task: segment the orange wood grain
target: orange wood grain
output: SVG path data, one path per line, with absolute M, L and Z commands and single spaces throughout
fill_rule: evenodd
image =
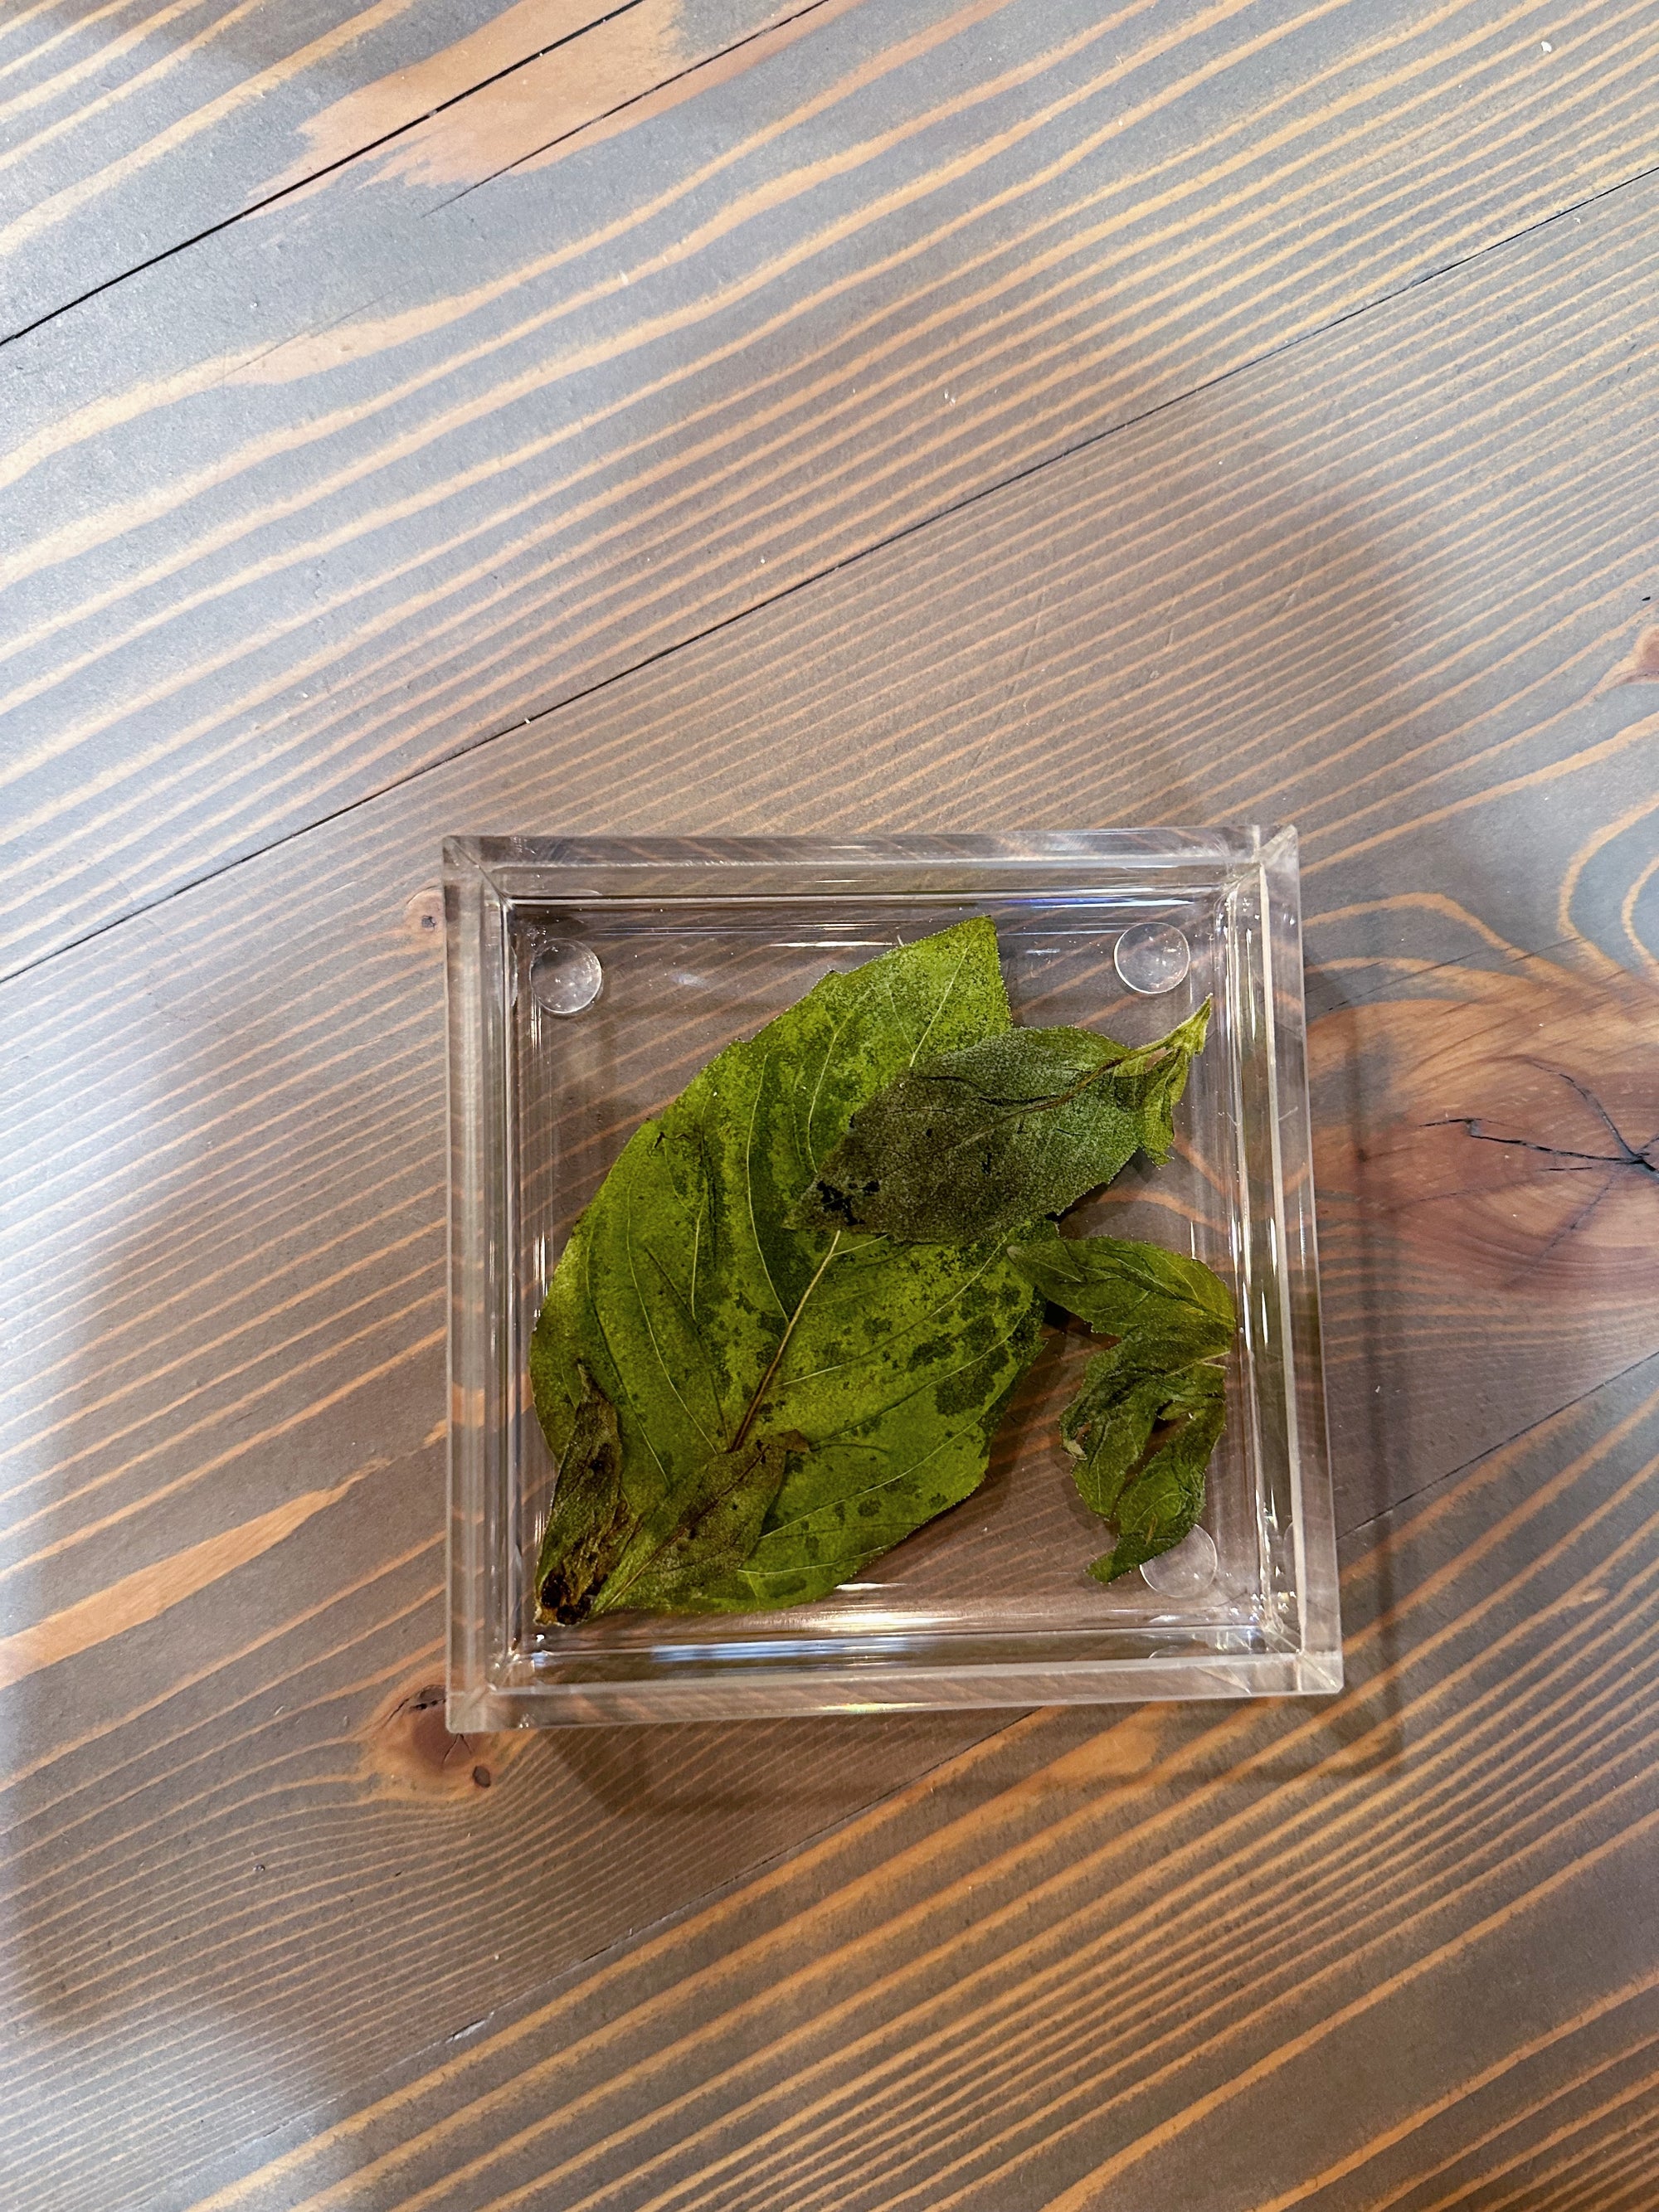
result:
M 428 140 L 514 160 L 642 94 L 749 35 L 779 11 L 763 0 L 496 0 L 463 10 L 433 0 L 375 0 L 368 7 L 273 10 L 241 0 L 213 9 L 191 0 L 140 9 L 110 0 L 63 21 L 48 4 L 19 5 L 0 20 L 0 246 L 8 270 L 0 298 L 0 341 L 64 311 L 76 301 L 372 149 L 386 173 L 404 173 L 389 151 L 421 127 L 465 107 L 467 125 L 441 125 Z M 434 155 L 426 166 L 450 179 L 455 161 Z M 584 37 L 592 41 L 577 58 L 565 50 Z
M 615 13 L 599 14 L 588 0 L 521 0 L 495 21 L 432 58 L 347 95 L 306 123 L 306 153 L 276 185 L 284 189 L 361 155 L 353 183 L 396 181 L 410 186 L 471 186 L 551 151 L 579 131 L 626 127 L 637 104 L 650 101 L 655 112 L 727 74 L 751 67 L 769 50 L 759 34 L 806 15 L 852 4 L 854 0 L 736 0 L 691 19 L 683 0 L 641 0 Z M 567 51 L 578 32 L 583 39 L 579 51 Z

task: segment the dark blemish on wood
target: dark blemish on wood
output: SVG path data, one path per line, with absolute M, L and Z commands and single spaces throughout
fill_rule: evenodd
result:
M 428 949 L 442 941 L 443 895 L 441 886 L 426 886 L 410 898 L 404 908 L 401 926 L 404 935 L 411 944 Z
M 478 1738 L 465 1734 L 452 1734 L 446 1723 L 446 1692 L 443 1684 L 418 1679 L 413 1686 L 404 1685 L 386 1697 L 363 1729 L 362 1738 L 363 1770 L 379 1789 L 397 1796 L 470 1802 L 477 1790 L 491 1788 L 505 1764 L 529 1749 L 530 1737 L 516 1735 L 490 1739 L 488 1760 L 480 1758 Z
M 1478 1117 L 1454 1116 L 1421 1125 L 1425 1127 L 1461 1127 L 1475 1140 L 1528 1151 L 1557 1159 L 1570 1164 L 1559 1171 L 1577 1171 L 1594 1167 L 1632 1167 L 1659 1176 L 1659 1165 L 1618 1139 L 1624 1149 L 1620 1154 L 1592 1153 L 1572 1151 L 1526 1139 L 1496 1135 L 1482 1127 Z
M 441 1684 L 424 1683 L 394 1695 L 369 1726 L 366 1747 L 368 1762 L 380 1779 L 399 1790 L 428 1795 L 458 1795 L 470 1790 L 472 1762 L 470 1756 L 455 1764 L 457 1752 L 471 1753 L 468 1740 L 452 1735 L 445 1723 L 445 1691 Z
M 1659 1279 L 1652 1212 L 1659 1188 L 1659 1145 L 1651 1121 L 1650 999 L 1634 981 L 1601 988 L 1534 960 L 1525 973 L 1484 980 L 1478 1001 L 1440 999 L 1370 1007 L 1327 1019 L 1322 1051 L 1340 1034 L 1369 1071 L 1368 1128 L 1328 1146 L 1327 1190 L 1348 1187 L 1363 1213 L 1431 1267 L 1505 1302 L 1492 1310 L 1496 1324 L 1508 1326 L 1509 1300 L 1520 1296 L 1592 1303 L 1613 1328 L 1638 1332 Z

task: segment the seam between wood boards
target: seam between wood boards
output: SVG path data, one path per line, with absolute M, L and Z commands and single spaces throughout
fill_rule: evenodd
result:
M 1137 427 L 1216 390 L 1405 295 L 1427 287 L 1659 175 L 1656 162 L 1340 313 L 1311 329 L 1292 335 L 1171 396 L 979 487 L 850 553 L 832 559 L 781 589 L 598 678 L 551 705 L 479 734 L 443 756 L 398 775 L 281 836 L 222 863 L 0 975 L 1 988 L 194 890 L 342 819 L 522 728 L 531 727 L 600 694 L 855 565 Z M 810 0 L 805 13 L 822 1 Z
M 803 0 L 803 4 L 785 15 L 770 20 L 753 32 L 709 55 L 702 58 L 607 109 L 604 109 L 464 187 L 428 212 L 437 213 L 529 163 L 538 161 L 571 138 L 692 76 L 762 39 L 769 39 L 825 3 L 823 0 Z
M 144 271 L 159 265 L 400 139 L 412 131 L 555 52 L 600 28 L 642 4 L 642 0 L 617 0 L 615 3 L 587 22 L 496 70 L 353 150 L 256 199 L 231 214 L 125 269 L 0 337 L 0 350 Z M 662 88 L 657 83 L 604 113 L 611 114 Z M 668 84 L 706 63 L 701 61 L 661 82 Z M 568 133 L 605 118 L 605 114 L 588 118 Z M 749 42 L 747 38 L 722 51 L 721 54 Z M 805 13 L 821 0 L 806 0 Z
M 1408 1492 L 1360 1522 L 1336 1530 L 1337 1543 L 1345 1544 L 1395 1514 L 1412 1503 L 1456 1480 L 1491 1455 L 1513 1447 L 1548 1421 L 1560 1418 L 1595 1395 L 1659 1358 L 1659 1349 L 1643 1352 L 1621 1369 L 1594 1382 L 1455 1466 Z
M 640 446 L 629 446 L 621 449 L 619 458 L 626 459 L 633 458 L 635 454 L 647 450 L 650 444 L 654 443 L 654 441 L 648 441 Z M 1011 468 L 1018 465 L 1020 456 L 1017 455 L 1014 460 L 1000 464 L 988 463 L 984 467 L 984 476 L 988 478 L 995 474 L 999 466 L 1005 468 Z M 1064 285 L 1059 288 L 1050 285 L 1043 295 L 1043 305 L 1048 306 L 1060 295 L 1060 292 L 1070 288 Z M 172 574 L 176 571 L 170 566 L 159 570 L 153 569 L 145 574 L 143 580 L 147 582 L 155 580 L 160 574 Z M 888 257 L 881 262 L 874 265 L 878 272 L 884 272 L 897 265 L 896 260 L 892 257 Z M 730 357 L 731 353 L 740 349 L 722 348 L 712 359 Z M 309 334 L 313 337 L 333 326 L 331 323 L 319 325 L 315 330 Z M 919 509 L 925 502 L 925 494 L 920 492 L 914 505 Z M 540 328 L 544 326 L 544 319 L 538 317 L 533 319 L 532 325 L 526 327 Z M 820 292 L 817 295 L 814 295 L 815 302 L 820 302 L 834 294 Z M 251 360 L 263 359 L 272 349 L 268 345 L 264 349 L 264 353 L 251 356 Z M 986 203 L 987 206 L 1000 204 L 1002 195 L 995 195 L 992 202 Z M 936 353 L 929 358 L 942 362 L 945 357 L 943 354 Z M 616 410 L 613 409 L 606 409 L 603 416 L 595 419 L 608 419 L 610 414 Z M 931 283 L 925 288 L 924 296 L 936 289 L 936 284 Z M 977 268 L 985 257 L 979 257 L 969 266 Z M 775 327 L 775 323 L 769 323 L 763 326 L 763 331 L 769 331 Z M 866 335 L 871 325 L 860 325 L 860 335 Z M 469 542 L 473 533 L 468 532 L 459 543 Z M 999 446 L 1007 443 L 1007 438 L 1006 434 L 997 441 Z M 333 480 L 329 480 L 326 489 L 338 488 Z M 584 477 L 592 472 L 591 464 L 589 468 L 583 471 L 580 474 Z M 355 477 L 349 475 L 339 481 L 356 481 Z M 847 0 L 836 0 L 836 5 L 841 6 L 847 4 Z M 700 422 L 704 417 L 700 414 L 691 419 Z M 1042 327 L 1048 328 L 1048 323 L 1054 319 L 1051 315 Z M 1079 434 L 1074 429 L 1065 434 L 1068 435 Z M 658 385 L 647 388 L 653 391 L 662 387 Z M 25 696 L 37 696 L 36 692 L 31 691 Z M 514 514 L 520 511 L 516 507 L 508 511 Z M 499 714 L 506 711 L 501 708 L 498 708 L 495 711 Z M 947 493 L 939 493 L 939 497 L 949 496 Z M 449 628 L 447 624 L 441 625 L 441 630 Z M 1074 276 L 1069 283 L 1074 284 L 1077 280 Z M 360 304 L 365 307 L 374 303 L 365 302 Z M 393 396 L 401 396 L 401 393 L 394 391 Z M 831 413 L 838 413 L 843 410 L 837 409 Z M 527 458 L 527 455 L 520 455 L 514 458 Z M 945 235 L 945 231 L 939 234 L 941 238 Z M 924 481 L 932 483 L 931 477 Z M 308 505 L 312 502 L 308 499 L 305 503 Z M 775 450 L 775 446 L 766 450 Z M 335 602 L 336 606 L 344 602 Z M 980 4 L 984 4 L 984 0 L 980 0 Z M 1168 304 L 1166 300 L 1160 304 Z M 70 664 L 77 667 L 80 664 Z M 94 605 L 101 603 L 94 601 Z M 1034 233 L 1030 234 L 1034 237 L 1037 234 Z M 843 470 L 837 473 L 845 473 Z M 124 638 L 122 641 L 125 642 L 128 641 Z M 538 446 L 537 451 L 542 450 Z M 556 311 L 562 313 L 564 310 Z M 403 573 L 401 569 L 396 573 Z M 54 624 L 53 628 L 60 626 Z M 422 381 L 430 380 L 427 379 Z M 658 624 L 659 629 L 662 626 Z

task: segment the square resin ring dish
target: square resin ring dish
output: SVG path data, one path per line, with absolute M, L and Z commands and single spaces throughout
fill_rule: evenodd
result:
M 1021 837 L 708 840 L 455 839 L 446 847 L 451 1162 L 449 1723 L 453 1730 L 786 1714 L 1319 1693 L 1340 1688 L 1341 1652 L 1321 1356 L 1294 831 L 1244 829 L 1106 831 Z M 1139 1149 L 1111 1181 L 1066 1212 L 1062 1234 L 1155 1243 L 1224 1283 L 1237 1324 L 1204 1368 L 1204 1404 L 1224 1412 L 1196 1524 L 1180 1541 L 1103 1582 L 1089 1572 L 1114 1540 L 1079 1491 L 1060 1423 L 1103 1340 L 1034 1292 L 1007 1388 L 974 1416 L 990 1445 L 982 1480 L 957 1423 L 955 1501 L 824 1592 L 757 1609 L 647 1610 L 602 1601 L 623 1534 L 575 1545 L 600 1599 L 553 1607 L 538 1554 L 561 1481 L 568 1519 L 587 1486 L 627 1485 L 639 1409 L 595 1399 L 562 1431 L 561 1478 L 532 1397 L 531 1345 L 556 1263 L 626 1146 L 726 1049 L 785 1015 L 822 981 L 964 923 L 1015 1025 L 1094 1032 L 1155 1068 L 1154 1044 L 1210 1004 L 1208 1030 L 1170 1111 L 1168 1157 Z M 707 1558 L 775 1556 L 802 1455 L 821 1448 L 800 1417 L 769 1447 L 750 1443 L 743 1481 L 690 1526 Z M 765 1389 L 776 1397 L 802 1355 L 832 1371 L 779 1309 L 767 1378 L 719 1451 L 737 1455 Z M 695 1240 L 661 1234 L 641 1261 L 678 1312 L 697 1304 Z M 864 1449 L 879 1494 L 890 1405 L 840 1435 L 837 1450 Z M 1168 1395 L 1141 1428 L 1150 1454 L 1188 1418 Z M 812 1169 L 845 1133 L 805 1113 Z M 862 1224 L 848 1249 L 878 1263 L 892 1243 Z M 661 1561 L 687 1558 L 684 1533 L 656 1553 L 658 1589 L 677 1588 Z M 904 1340 L 925 1370 L 938 1336 Z M 831 983 L 815 1005 L 842 1005 L 854 988 Z M 768 1449 L 775 1454 L 764 1496 L 751 1487 Z M 839 1295 L 850 1316 L 856 1279 L 842 1269 Z M 752 1577 L 744 1589 L 788 1590 L 788 1578 Z

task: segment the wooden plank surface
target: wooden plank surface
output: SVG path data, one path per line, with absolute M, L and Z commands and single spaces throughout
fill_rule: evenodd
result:
M 1631 178 L 1655 161 L 1650 0 L 1499 5 L 1484 0 L 823 0 L 613 112 L 611 80 L 588 91 L 607 118 L 575 129 L 567 98 L 547 155 L 501 167 L 540 133 L 539 106 L 646 20 L 631 14 L 548 57 L 530 118 L 495 112 L 526 94 L 521 71 L 0 350 L 10 431 L 0 571 L 10 617 L 0 648 L 3 957 L 18 966 L 730 618 L 997 483 Z M 316 159 L 377 127 L 369 95 L 316 107 Z M 769 16 L 754 7 L 717 17 L 719 38 Z
M 188 820 L 247 794 L 289 840 L 137 913 L 164 873 L 100 902 L 125 812 L 146 869 L 159 848 L 126 753 L 99 755 L 110 818 L 39 945 L 82 939 L 0 987 L 5 1213 L 0 1419 L 0 1794 L 8 1845 L 0 2191 L 9 2208 L 303 2205 L 1180 2207 L 1643 2207 L 1659 2149 L 1651 1966 L 1653 1734 L 1646 1716 L 1659 1251 L 1654 349 L 1656 184 L 1632 183 L 1053 463 L 542 717 L 312 828 L 280 793 L 310 739 L 228 754 L 223 792 L 188 746 L 188 687 L 155 714 Z M 1323 1267 L 1352 1688 L 1338 1706 L 843 1723 L 453 1741 L 430 1699 L 441 1627 L 443 1005 L 429 893 L 446 832 L 965 828 L 1256 817 L 1303 827 Z M 141 317 L 131 355 L 76 355 L 31 392 L 35 428 L 143 396 Z M 593 549 L 636 647 L 652 618 L 633 562 L 674 560 L 672 515 Z M 844 94 L 830 146 L 875 129 L 914 55 Z M 777 499 L 758 448 L 731 447 L 710 501 Z M 1219 251 L 1229 186 L 1196 168 L 1186 237 Z M 1198 86 L 1165 114 L 1179 159 L 1229 118 Z M 1515 159 L 1513 203 L 1559 183 L 1553 122 Z M 887 498 L 877 443 L 845 454 L 850 514 Z M 676 94 L 677 131 L 720 133 L 726 81 Z M 38 335 L 118 328 L 123 286 Z M 973 465 L 1006 466 L 1028 382 Z M 1532 19 L 1465 8 L 1462 31 L 1512 40 Z M 198 335 L 237 300 L 225 275 L 204 283 Z M 1222 258 L 1217 296 L 1240 314 L 1247 264 Z M 219 451 L 195 416 L 167 466 Z M 1109 247 L 1077 230 L 1079 265 L 1099 277 Z M 752 331 L 738 357 L 746 376 L 775 366 Z M 1300 83 L 1282 40 L 1264 94 Z M 300 630 L 270 659 L 301 684 Z
M 37 0 L 0 18 L 0 343 L 279 195 L 369 154 L 386 174 L 406 158 L 405 137 L 424 122 L 451 117 L 427 138 L 454 137 L 462 105 L 470 140 L 504 163 L 660 85 L 786 10 L 748 0 L 392 0 L 351 7 L 333 0 L 275 8 L 245 0 L 216 9 L 195 0 L 152 6 L 144 0 L 70 10 Z
M 1350 1686 L 1335 1703 L 1145 1707 L 1102 1726 L 1074 1713 L 1035 1716 L 731 1896 L 547 1990 L 222 2175 L 197 2177 L 167 2201 L 197 2212 L 472 2212 L 543 2203 L 574 2212 L 669 2203 L 687 2212 L 1261 2212 L 1647 2205 L 1659 2165 L 1659 1924 L 1650 1909 L 1659 1803 L 1650 1719 L 1659 1595 L 1659 1361 L 1651 1361 L 1424 1497 L 1350 1547 L 1343 1591 Z

